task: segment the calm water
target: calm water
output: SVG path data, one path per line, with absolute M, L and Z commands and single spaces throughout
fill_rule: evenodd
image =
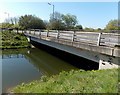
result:
M 77 69 L 77 68 L 62 60 L 46 52 L 36 48 L 37 49 L 25 49 L 3 50 L 2 53 L 3 55 L 0 55 L 1 56 L 2 56 L 2 82 L 3 92 L 7 92 L 10 89 L 16 86 L 17 85 L 21 84 L 23 82 L 28 82 L 33 80 L 37 80 L 40 79 L 41 76 L 45 75 L 49 76 L 52 75 L 57 74 L 61 71 L 68 71 L 72 69 Z

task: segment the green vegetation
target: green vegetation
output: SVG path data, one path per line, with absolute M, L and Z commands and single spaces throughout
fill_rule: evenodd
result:
M 50 29 L 57 30 L 64 30 L 65 29 L 65 25 L 62 20 L 62 14 L 58 12 L 53 13 L 55 14 L 50 14 L 50 18 L 49 22 L 46 23 L 46 28 L 52 30 Z M 54 18 L 53 19 L 53 17 L 54 17 Z
M 76 27 L 77 22 L 78 24 L 77 17 L 75 15 L 67 14 L 62 14 L 58 12 L 54 12 L 56 13 L 50 15 L 50 19 L 48 23 L 47 24 L 46 28 L 48 29 L 59 30 L 68 30 L 76 28 L 75 29 L 77 28 L 78 30 L 78 27 Z
M 0 28 L 6 29 L 7 28 L 22 29 L 46 29 L 50 30 L 48 29 L 59 30 L 66 30 L 77 29 L 81 29 L 82 27 L 81 25 L 77 25 L 77 28 L 76 25 L 78 23 L 77 18 L 75 15 L 69 14 L 62 14 L 58 12 L 54 12 L 56 13 L 50 15 L 50 20 L 48 21 L 44 21 L 40 18 L 33 15 L 28 15 L 20 16 L 19 18 L 17 17 L 12 17 L 11 19 L 11 17 L 5 20 L 5 22 L 0 24 Z
M 0 27 L 1 28 L 6 29 L 4 28 L 9 28 L 13 26 L 13 24 L 7 23 L 2 23 Z
M 75 15 L 67 14 L 66 15 L 62 14 L 62 19 L 65 24 L 66 29 L 74 29 L 75 25 L 78 23 L 77 18 Z
M 16 33 L 12 31 L 4 30 L 2 32 L 2 36 L 0 36 L 1 41 L 0 42 L 1 43 L 3 44 L 0 46 L 0 48 L 4 49 L 7 48 L 18 48 L 29 47 L 30 45 L 27 40 L 27 38 L 23 35 L 25 34 L 20 33 Z
M 55 30 L 70 30 L 74 31 L 74 30 L 78 31 L 91 32 L 104 32 L 119 33 L 120 27 L 120 20 L 114 19 L 116 20 L 110 20 L 106 25 L 104 29 L 99 28 L 97 29 L 96 29 L 89 27 L 84 26 L 85 27 L 83 30 L 83 26 L 78 23 L 77 17 L 75 15 L 69 14 L 62 14 L 58 12 L 54 12 L 54 14 L 50 14 L 50 19 L 48 20 L 42 20 L 41 18 L 37 17 L 34 15 L 26 15 L 18 17 L 10 17 L 6 19 L 4 23 L 0 23 L 0 28 L 6 29 L 7 28 L 12 28 L 17 30 L 22 29 L 40 29 Z
M 113 69 L 109 70 L 101 70 L 93 71 L 95 70 L 90 71 L 76 70 L 78 71 L 72 70 L 68 72 L 63 71 L 58 75 L 54 75 L 50 77 L 45 76 L 41 77 L 41 80 L 39 81 L 33 81 L 27 84 L 23 83 L 12 90 L 13 93 L 118 93 L 118 69 Z
M 117 25 L 120 25 L 120 20 L 111 20 L 111 22 L 110 20 L 106 26 L 106 29 L 109 30 L 119 30 L 120 28 L 120 26 Z
M 44 20 L 42 20 L 39 18 L 35 16 L 31 15 L 23 15 L 25 16 L 21 16 L 19 19 L 19 20 L 18 24 L 24 29 L 45 29 L 45 25 L 43 21 Z

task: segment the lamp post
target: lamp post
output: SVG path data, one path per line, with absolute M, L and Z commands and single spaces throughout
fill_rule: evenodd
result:
M 54 8 L 55 6 L 53 4 L 49 3 L 48 4 L 53 6 L 53 20 L 54 18 Z
M 9 19 L 9 13 L 5 12 L 3 13 L 8 15 L 8 21 Z M 8 22 L 9 24 L 9 21 Z
M 4 13 L 4 14 L 8 14 L 8 19 L 9 17 L 9 13 L 5 12 Z

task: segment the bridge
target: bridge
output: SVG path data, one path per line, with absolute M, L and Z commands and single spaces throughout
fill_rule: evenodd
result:
M 120 34 L 114 33 L 107 33 L 89 32 L 73 31 L 69 31 L 51 30 L 47 30 L 34 29 L 25 31 L 20 31 L 18 32 L 23 32 L 28 38 L 28 40 L 32 43 L 42 44 L 59 50 L 67 52 L 74 55 L 79 56 L 86 59 L 93 61 L 99 64 L 99 69 L 114 68 L 118 67 L 120 64 L 120 50 L 119 45 L 120 47 L 120 42 L 118 39 L 120 36 Z

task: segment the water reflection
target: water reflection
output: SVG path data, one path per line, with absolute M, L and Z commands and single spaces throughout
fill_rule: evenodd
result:
M 26 60 L 27 58 L 30 62 L 31 63 L 37 68 L 38 68 L 39 71 L 44 73 L 46 75 L 50 75 L 57 74 L 61 71 L 68 70 L 66 71 L 73 69 L 77 69 L 77 68 L 62 60 L 61 60 L 58 58 L 54 56 L 47 53 L 46 52 L 39 49 L 33 50 L 35 49 L 31 49 L 30 54 L 25 54 Z
M 34 80 L 40 79 L 41 76 L 45 75 L 49 76 L 54 74 L 58 74 L 59 72 L 64 70 L 67 71 L 73 69 L 77 69 L 77 68 L 62 60 L 58 58 L 47 53 L 46 52 L 39 49 L 20 49 L 18 50 L 3 50 L 3 55 L 1 55 L 0 56 L 2 56 L 2 82 L 3 92 L 6 92 L 8 89 L 20 84 L 23 82 L 28 82 Z
M 6 59 L 13 58 L 24 58 L 24 55 L 22 54 L 10 54 L 6 55 L 2 55 L 2 59 Z

